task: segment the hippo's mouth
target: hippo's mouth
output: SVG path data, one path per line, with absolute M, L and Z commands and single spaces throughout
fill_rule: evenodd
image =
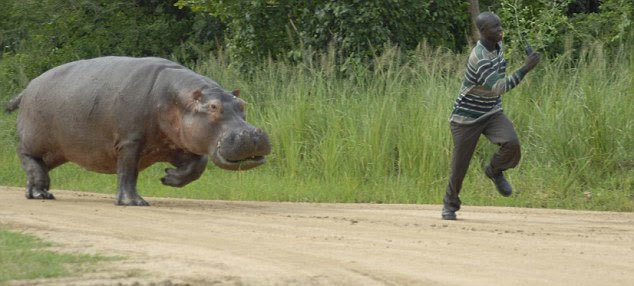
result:
M 247 170 L 256 167 L 265 163 L 266 161 L 266 156 L 253 156 L 242 159 L 234 160 L 227 159 L 220 154 L 217 150 L 212 157 L 212 161 L 218 166 L 224 169 L 231 170 Z
M 267 135 L 260 129 L 246 129 L 238 132 L 236 131 L 227 132 L 220 137 L 214 149 L 210 151 L 212 161 L 218 166 L 224 169 L 231 170 L 247 170 L 256 167 L 265 163 L 266 157 L 270 152 L 271 148 Z
M 249 158 L 238 160 L 229 160 L 224 158 L 220 156 L 219 160 L 220 159 L 224 161 L 224 163 L 233 164 L 239 164 L 256 163 L 261 164 L 265 162 L 265 156 L 253 156 Z

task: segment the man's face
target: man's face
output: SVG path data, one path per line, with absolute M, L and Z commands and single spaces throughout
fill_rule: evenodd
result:
M 496 15 L 492 15 L 487 17 L 484 21 L 482 27 L 481 25 L 480 32 L 481 36 L 485 38 L 489 41 L 495 43 L 501 41 L 503 37 L 503 31 L 499 17 L 495 16 Z

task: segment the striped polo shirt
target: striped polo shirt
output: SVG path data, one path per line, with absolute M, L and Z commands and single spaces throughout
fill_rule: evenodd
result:
M 505 76 L 506 70 L 506 62 L 504 58 L 501 42 L 497 43 L 495 51 L 489 51 L 479 40 L 476 45 L 472 50 L 469 57 L 465 73 L 465 77 L 459 95 L 455 101 L 453 111 L 450 118 L 451 122 L 463 124 L 469 124 L 477 122 L 493 114 L 502 110 L 501 95 L 517 86 L 523 78 L 525 74 L 520 70 L 507 77 Z

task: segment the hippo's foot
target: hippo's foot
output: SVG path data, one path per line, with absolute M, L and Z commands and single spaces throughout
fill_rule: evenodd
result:
M 181 172 L 177 169 L 171 168 L 167 168 L 166 170 L 165 168 L 166 175 L 160 179 L 162 183 L 162 184 L 174 187 L 182 187 L 186 185 L 190 182 L 192 181 L 188 173 Z
M 27 199 L 42 199 L 51 200 L 55 199 L 55 197 L 45 189 L 40 189 L 32 187 L 29 187 L 27 190 L 25 195 Z
M 137 206 L 149 206 L 149 203 L 147 202 L 141 197 L 137 194 L 125 194 L 117 193 L 117 195 L 115 205 Z

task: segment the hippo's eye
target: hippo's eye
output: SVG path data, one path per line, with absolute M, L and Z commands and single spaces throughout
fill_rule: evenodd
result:
M 214 113 L 218 111 L 218 109 L 219 109 L 217 104 L 213 103 L 209 105 L 209 108 L 210 112 Z

